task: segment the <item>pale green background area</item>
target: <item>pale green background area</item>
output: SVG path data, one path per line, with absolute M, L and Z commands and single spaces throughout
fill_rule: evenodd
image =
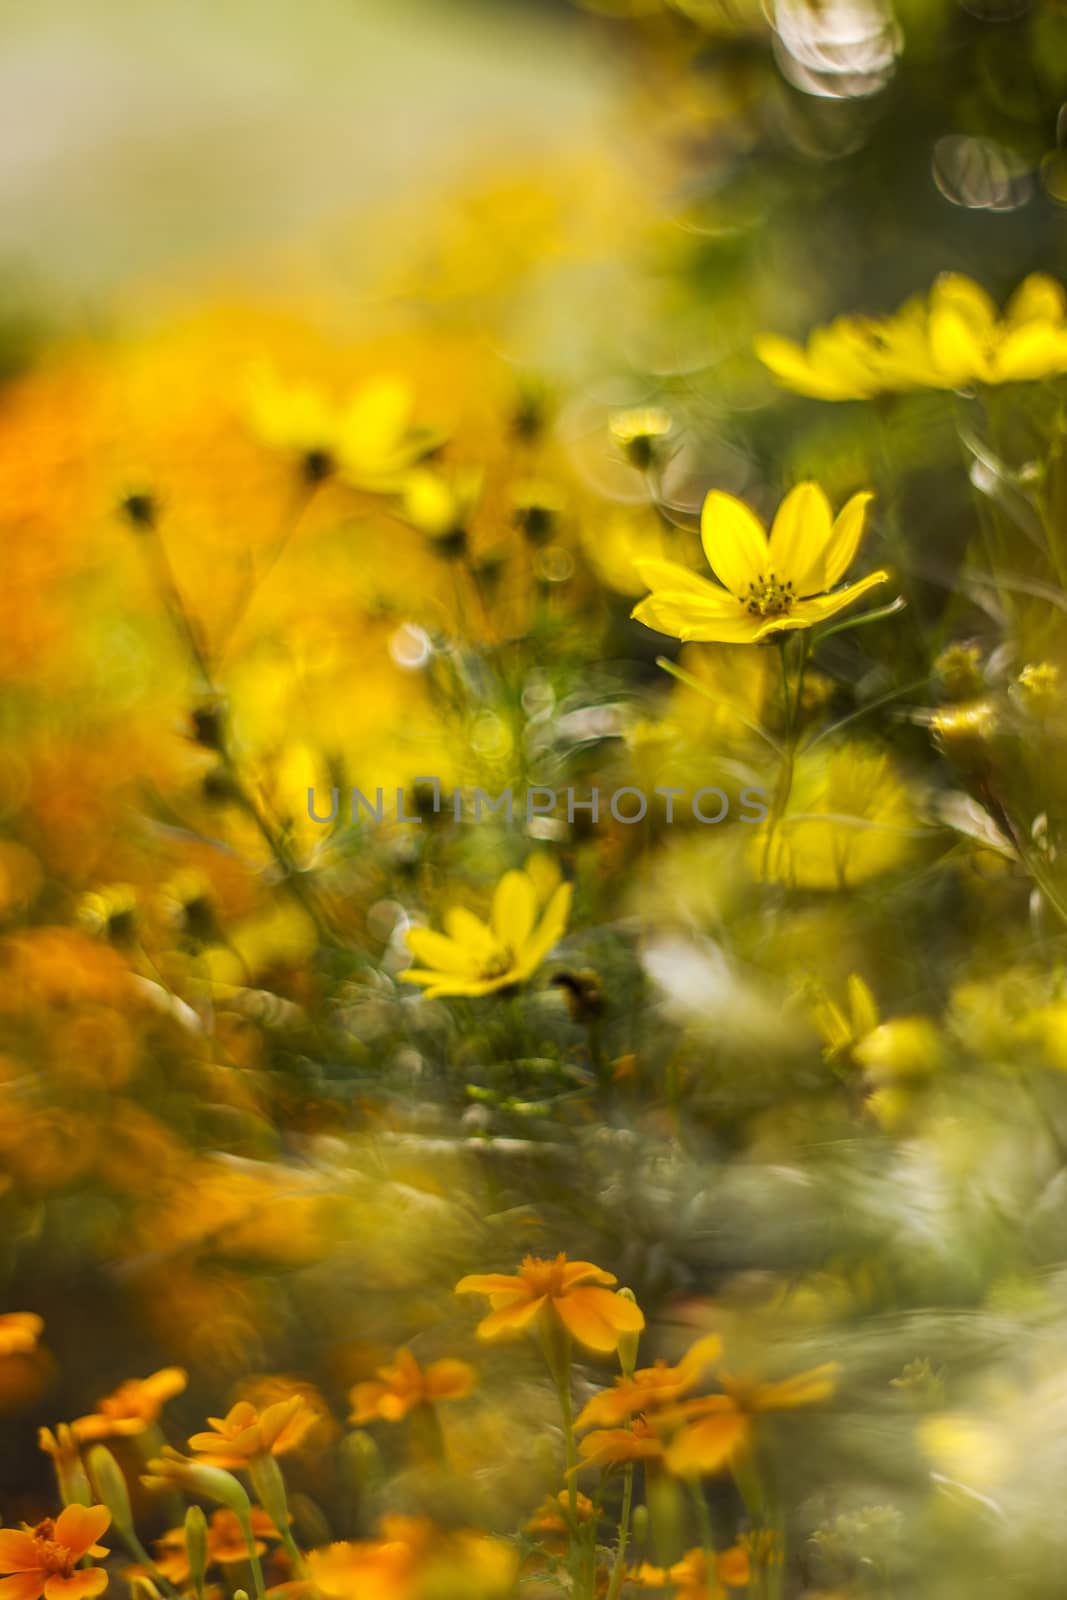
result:
M 538 151 L 578 146 L 600 137 L 611 93 L 612 63 L 566 15 L 493 0 L 0 0 L 0 272 L 48 303 L 92 303 L 144 278 L 184 279 L 218 267 L 253 271 L 286 241 L 314 234 L 395 196 L 427 194 L 486 153 L 528 159 Z

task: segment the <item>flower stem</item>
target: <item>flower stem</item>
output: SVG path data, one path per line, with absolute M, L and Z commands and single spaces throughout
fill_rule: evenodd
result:
M 628 1543 L 633 1491 L 634 1466 L 632 1462 L 625 1466 L 623 1499 L 619 1526 L 617 1555 L 608 1591 L 607 1600 L 616 1600 L 621 1587 L 625 1570 L 625 1557 Z

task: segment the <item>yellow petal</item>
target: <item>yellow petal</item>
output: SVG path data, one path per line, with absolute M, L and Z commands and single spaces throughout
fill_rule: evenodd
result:
M 719 491 L 712 491 L 705 499 L 701 516 L 701 538 L 706 557 L 716 575 L 728 591 L 737 598 L 744 597 L 751 585 L 759 583 L 767 574 L 770 564 L 768 544 L 762 525 L 749 507 L 734 497 Z
M 470 972 L 472 966 L 470 953 L 445 936 L 430 929 L 413 927 L 406 931 L 406 942 L 414 958 L 429 967 L 456 974 Z
M 716 602 L 709 604 L 691 594 L 660 591 L 648 597 L 633 609 L 631 616 L 649 628 L 686 642 L 750 643 L 759 638 L 764 619 L 744 612 L 732 601 L 732 615 L 723 615 L 721 606 Z
M 847 986 L 852 1022 L 852 1033 L 854 1038 L 860 1039 L 878 1027 L 880 1019 L 877 1004 L 869 987 L 859 975 L 853 973 L 848 980 Z
M 491 915 L 492 930 L 497 940 L 517 955 L 522 951 L 532 932 L 537 911 L 536 894 L 532 881 L 524 872 L 512 870 L 504 874 L 495 890 Z
M 889 573 L 883 570 L 879 570 L 854 583 L 829 594 L 811 598 L 798 603 L 789 617 L 780 620 L 784 627 L 805 627 L 824 621 L 850 605 L 875 586 L 888 581 Z
M 822 589 L 832 589 L 848 570 L 854 559 L 863 535 L 867 508 L 874 497 L 870 491 L 861 491 L 851 497 L 834 522 L 826 547 Z
M 488 1339 L 520 1332 L 534 1319 L 545 1303 L 545 1297 L 523 1299 L 493 1311 L 478 1325 L 477 1334 L 481 1339 Z
M 825 556 L 833 525 L 831 507 L 823 490 L 814 481 L 796 485 L 783 500 L 775 517 L 770 539 L 770 564 L 779 582 L 793 581 L 795 595 L 801 597 L 820 592 L 830 585 L 824 580 Z
M 988 376 L 988 364 L 981 344 L 969 322 L 951 305 L 930 312 L 929 338 L 932 361 L 938 379 L 953 388 L 962 388 L 976 381 L 984 381 Z
M 1055 279 L 1045 274 L 1035 272 L 1022 281 L 1010 299 L 1006 311 L 1006 319 L 1015 325 L 1038 320 L 1055 324 L 1062 322 L 1067 314 L 1067 302 L 1062 285 Z
M 565 883 L 559 885 L 547 905 L 537 928 L 521 953 L 519 967 L 525 976 L 531 974 L 562 936 L 567 924 L 573 890 L 572 885 Z

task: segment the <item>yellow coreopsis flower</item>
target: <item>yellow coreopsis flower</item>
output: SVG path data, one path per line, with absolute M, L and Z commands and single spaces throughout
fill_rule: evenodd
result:
M 835 519 L 824 491 L 811 481 L 795 487 L 784 499 L 775 518 L 769 540 L 759 519 L 741 500 L 715 490 L 704 501 L 700 532 L 705 555 L 720 583 L 716 584 L 682 566 L 667 561 L 647 560 L 637 564 L 639 573 L 653 592 L 633 610 L 633 617 L 653 629 L 687 641 L 756 642 L 779 630 L 810 627 L 831 617 L 890 576 L 882 569 L 851 585 L 835 588 L 853 561 L 862 538 L 866 508 L 873 495 L 865 491 L 854 495 Z
M 755 341 L 758 356 L 783 386 L 807 396 L 831 401 L 865 399 L 881 394 L 927 388 L 955 390 L 976 383 L 990 384 L 1041 379 L 1067 371 L 1067 298 L 1060 283 L 1044 274 L 1032 274 L 1018 287 L 1001 316 L 987 291 L 963 274 L 947 273 L 936 280 L 928 296 L 913 298 L 888 318 L 846 316 L 813 331 L 805 346 L 774 334 L 763 334 Z
M 572 892 L 570 884 L 560 883 L 553 889 L 539 917 L 538 910 L 542 897 L 537 876 L 528 870 L 506 872 L 496 886 L 488 925 L 467 909 L 453 906 L 445 913 L 445 934 L 423 928 L 408 929 L 407 944 L 418 964 L 400 973 L 402 980 L 423 985 L 427 998 L 446 996 L 481 996 L 522 983 L 534 973 L 566 927 Z
M 355 391 L 342 403 L 313 382 L 286 383 L 267 365 L 254 369 L 248 384 L 247 417 L 252 430 L 268 445 L 298 458 L 312 482 L 334 471 L 357 487 L 382 491 L 398 489 L 401 478 L 424 453 L 438 443 L 440 438 L 413 423 L 413 396 L 408 383 L 393 377 L 378 377 Z
M 525 1256 L 516 1275 L 494 1273 L 467 1275 L 456 1285 L 455 1294 L 485 1294 L 493 1310 L 478 1326 L 478 1336 L 486 1340 L 517 1334 L 546 1317 L 559 1324 L 578 1342 L 594 1350 L 608 1353 L 617 1350 L 622 1336 L 641 1332 L 645 1325 L 643 1314 L 633 1301 L 611 1291 L 616 1277 L 588 1261 L 569 1261 L 562 1251 L 552 1260 Z

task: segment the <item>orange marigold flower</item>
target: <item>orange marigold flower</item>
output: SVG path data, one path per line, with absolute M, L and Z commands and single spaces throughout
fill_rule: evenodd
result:
M 640 1332 L 645 1326 L 643 1315 L 635 1303 L 609 1291 L 618 1279 L 588 1261 L 569 1261 L 563 1251 L 553 1260 L 525 1256 L 516 1275 L 488 1274 L 465 1276 L 456 1286 L 456 1294 L 476 1293 L 488 1296 L 492 1311 L 477 1327 L 479 1338 L 490 1339 L 515 1333 L 529 1327 L 540 1316 L 551 1316 L 581 1344 L 606 1354 L 617 1350 L 621 1336 Z
M 564 1489 L 556 1496 L 548 1495 L 525 1526 L 525 1532 L 530 1536 L 544 1540 L 553 1541 L 558 1538 L 565 1540 L 569 1537 L 569 1528 L 565 1513 L 569 1503 L 569 1491 Z M 589 1497 L 579 1492 L 576 1497 L 576 1513 L 579 1523 L 591 1521 L 594 1516 L 594 1503 Z
M 33 1352 L 44 1329 L 44 1321 L 38 1314 L 27 1312 L 13 1312 L 0 1315 L 0 1356 Z
M 476 1379 L 475 1371 L 468 1363 L 453 1359 L 442 1359 L 422 1368 L 410 1350 L 404 1347 L 397 1352 L 393 1363 L 378 1368 L 378 1379 L 358 1383 L 349 1391 L 353 1408 L 350 1420 L 358 1426 L 376 1420 L 398 1422 L 419 1405 L 432 1405 L 466 1396 L 473 1389 Z
M 687 1401 L 663 1413 L 660 1421 L 668 1426 L 679 1421 L 684 1424 L 671 1440 L 666 1451 L 667 1467 L 678 1476 L 704 1475 L 722 1470 L 750 1442 L 755 1416 L 765 1412 L 790 1409 L 818 1403 L 833 1393 L 839 1364 L 828 1363 L 777 1382 L 765 1383 L 750 1379 L 720 1375 L 722 1393 Z
M 190 1449 L 212 1466 L 228 1469 L 242 1468 L 257 1456 L 268 1455 L 279 1456 L 298 1448 L 318 1419 L 299 1394 L 259 1410 L 248 1401 L 240 1401 L 232 1407 L 225 1418 L 208 1418 L 212 1432 L 205 1431 L 192 1436 L 189 1441 Z
M 707 1556 L 702 1549 L 691 1550 L 667 1570 L 644 1564 L 630 1575 L 632 1580 L 646 1587 L 663 1588 L 670 1587 L 675 1600 L 725 1600 L 727 1588 L 741 1588 L 747 1586 L 751 1572 L 747 1551 L 739 1544 L 715 1555 L 710 1571 Z
M 141 1434 L 157 1420 L 164 1404 L 186 1388 L 187 1373 L 179 1367 L 167 1367 L 145 1378 L 127 1380 L 111 1394 L 97 1401 L 97 1411 L 74 1420 L 71 1427 L 78 1441 L 87 1442 Z
M 248 1561 L 248 1549 L 239 1519 L 233 1510 L 223 1508 L 213 1512 L 208 1521 L 207 1536 L 207 1565 L 228 1564 Z M 186 1541 L 185 1525 L 170 1530 L 155 1541 L 155 1565 L 172 1584 L 180 1586 L 190 1578 L 191 1570 Z M 268 1514 L 259 1507 L 253 1507 L 249 1513 L 256 1554 L 261 1556 L 266 1550 L 265 1540 L 277 1540 L 281 1536 Z M 145 1569 L 127 1569 L 128 1573 Z
M 694 1388 L 706 1370 L 721 1354 L 722 1343 L 716 1334 L 698 1340 L 674 1367 L 659 1359 L 650 1367 L 636 1370 L 631 1377 L 618 1377 L 613 1387 L 593 1397 L 577 1417 L 575 1427 L 580 1430 L 595 1426 L 603 1428 L 617 1427 L 635 1414 L 649 1411 L 677 1400 Z
M 7 1574 L 0 1585 L 5 1600 L 82 1600 L 101 1594 L 107 1586 L 108 1576 L 104 1569 L 92 1566 L 78 1569 L 78 1562 L 87 1555 L 102 1556 L 108 1554 L 96 1542 L 110 1524 L 112 1514 L 103 1506 L 70 1505 L 55 1520 L 48 1518 L 31 1528 L 25 1524 L 21 1530 L 0 1529 L 0 1573 Z

